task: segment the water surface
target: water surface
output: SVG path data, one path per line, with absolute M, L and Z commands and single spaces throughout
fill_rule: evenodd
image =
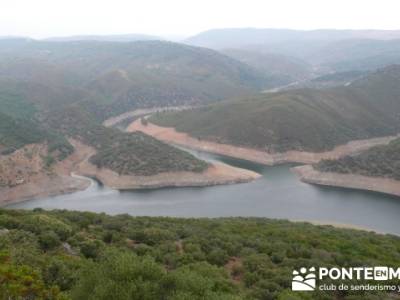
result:
M 136 216 L 208 217 L 250 216 L 299 220 L 336 224 L 344 224 L 368 229 L 384 233 L 390 233 L 400 235 L 400 198 L 377 193 L 338 188 L 318 187 L 301 182 L 290 171 L 290 165 L 284 165 L 269 167 L 241 160 L 210 154 L 195 152 L 204 159 L 222 161 L 229 164 L 253 170 L 262 174 L 261 178 L 253 182 L 240 184 L 208 187 L 184 188 L 167 188 L 152 190 L 130 191 L 119 192 L 94 183 L 88 190 L 72 194 L 32 200 L 12 205 L 8 207 L 29 209 L 40 207 L 46 209 L 64 209 L 85 211 L 102 212 L 113 214 L 127 213 Z

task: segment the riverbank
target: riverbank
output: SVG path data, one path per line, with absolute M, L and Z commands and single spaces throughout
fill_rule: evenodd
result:
M 90 186 L 90 180 L 76 177 L 70 175 L 74 166 L 85 158 L 86 153 L 76 152 L 62 162 L 60 162 L 51 167 L 47 167 L 43 160 L 47 153 L 47 146 L 43 144 L 32 144 L 24 147 L 11 154 L 0 158 L 0 165 L 3 184 L 0 188 L 0 206 L 36 198 L 56 196 L 62 194 L 66 194 L 84 190 Z
M 289 151 L 282 153 L 269 153 L 260 150 L 226 144 L 222 144 L 214 142 L 203 140 L 192 137 L 186 133 L 178 132 L 173 128 L 158 126 L 149 122 L 145 125 L 139 120 L 137 120 L 127 127 L 127 132 L 141 131 L 156 138 L 165 142 L 193 149 L 232 157 L 246 160 L 266 165 L 273 165 L 285 163 L 292 163 L 313 164 L 318 162 L 323 159 L 337 159 L 344 156 L 361 152 L 378 145 L 385 145 L 400 136 L 391 136 L 375 138 L 363 140 L 352 141 L 344 145 L 337 146 L 333 150 L 319 153 L 300 151 Z
M 119 190 L 138 189 L 148 189 L 168 187 L 183 187 L 206 186 L 249 182 L 262 176 L 255 172 L 230 166 L 222 163 L 213 163 L 202 173 L 188 172 L 167 172 L 149 176 L 136 176 L 120 175 L 113 171 L 105 168 L 100 169 L 89 162 L 89 158 L 96 153 L 95 149 L 76 140 L 70 139 L 70 143 L 74 146 L 75 150 L 73 154 L 61 162 L 57 163 L 50 168 L 46 168 L 42 158 L 46 156 L 47 150 L 46 145 L 31 145 L 17 151 L 11 155 L 3 156 L 0 161 L 0 165 L 4 171 L 4 174 L 8 174 L 7 183 L 12 179 L 12 184 L 0 187 L 0 206 L 36 198 L 55 196 L 85 190 L 90 186 L 91 181 L 80 176 L 94 177 L 110 188 Z M 23 168 L 26 172 L 16 171 Z
M 73 139 L 72 143 L 79 153 L 86 153 L 85 158 L 73 167 L 74 174 L 91 177 L 95 178 L 110 188 L 118 190 L 139 189 L 145 189 L 169 187 L 180 187 L 207 186 L 248 182 L 254 180 L 262 176 L 255 172 L 230 166 L 222 163 L 213 163 L 203 172 L 198 173 L 194 172 L 165 172 L 150 176 L 121 175 L 109 169 L 103 168 L 98 168 L 88 161 L 90 157 L 96 153 L 94 149 Z
M 291 168 L 291 171 L 299 177 L 301 181 L 312 184 L 327 186 L 331 186 L 364 190 L 378 192 L 392 195 L 400 197 L 400 181 L 388 178 L 371 177 L 354 174 L 345 174 L 322 172 L 316 170 L 310 165 Z

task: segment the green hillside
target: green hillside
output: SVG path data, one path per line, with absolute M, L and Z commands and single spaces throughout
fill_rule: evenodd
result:
M 54 159 L 61 160 L 73 152 L 73 148 L 65 137 L 80 138 L 84 142 L 96 148 L 97 154 L 90 159 L 97 167 L 104 167 L 126 175 L 153 175 L 161 172 L 186 171 L 202 172 L 208 165 L 187 153 L 165 144 L 143 134 L 130 134 L 103 127 L 90 111 L 90 98 L 80 99 L 80 97 L 88 94 L 67 86 L 49 86 L 39 83 L 40 78 L 36 78 L 36 82 L 17 81 L 16 79 L 0 81 L 0 154 L 8 154 L 28 144 L 35 143 L 44 143 L 48 144 L 49 155 Z
M 107 168 L 123 175 L 144 175 L 142 176 L 154 175 L 163 172 L 186 171 L 200 172 L 205 170 L 209 166 L 205 162 L 198 159 L 186 152 L 168 145 L 142 133 L 125 133 L 113 128 L 107 128 L 103 126 L 89 113 L 85 111 L 78 105 L 73 106 L 54 112 L 45 120 L 47 126 L 66 136 L 80 139 L 86 144 L 92 146 L 97 150 L 97 154 L 90 158 L 91 162 L 100 168 Z
M 122 43 L 118 42 L 90 41 L 62 42 L 45 42 L 22 40 L 0 40 L 0 79 L 5 78 L 45 85 L 54 90 L 69 88 L 69 93 L 80 94 L 81 100 L 87 100 L 88 106 L 101 120 L 137 108 L 174 105 L 190 105 L 216 101 L 238 95 L 244 95 L 263 88 L 266 84 L 266 77 L 258 71 L 245 64 L 212 50 L 168 42 L 154 41 L 143 41 Z
M 296 150 L 321 151 L 331 149 L 335 146 L 356 139 L 361 139 L 394 134 L 400 131 L 399 115 L 400 111 L 400 66 L 393 66 L 378 71 L 357 81 L 346 87 L 339 87 L 323 90 L 304 89 L 259 95 L 236 101 L 228 101 L 189 111 L 158 114 L 152 117 L 150 121 L 163 126 L 171 126 L 196 137 L 231 144 L 257 148 L 271 152 L 277 151 Z
M 0 89 L 0 154 L 9 154 L 26 145 L 34 143 L 47 143 L 49 152 L 57 159 L 63 159 L 72 152 L 73 148 L 63 136 L 50 129 L 46 128 L 36 119 L 36 107 L 30 103 L 19 93 L 12 89 L 8 88 Z
M 348 174 L 358 174 L 367 176 L 392 178 L 400 181 L 400 139 L 398 139 L 387 145 L 374 147 L 356 156 L 348 156 L 335 160 L 323 160 L 314 167 L 324 172 L 332 172 Z
M 299 59 L 283 55 L 267 53 L 261 53 L 256 51 L 237 49 L 226 49 L 221 52 L 251 66 L 264 74 L 268 79 L 266 88 L 270 87 L 271 88 L 286 85 L 293 82 L 309 79 L 312 75 L 312 69 L 309 64 Z
M 0 299 L 7 299 L 131 299 L 304 299 L 395 299 L 394 295 L 373 291 L 317 291 L 304 294 L 291 292 L 290 287 L 293 270 L 300 267 L 323 266 L 337 267 L 378 266 L 398 267 L 400 260 L 399 252 L 400 242 L 399 237 L 378 235 L 361 231 L 338 229 L 331 227 L 255 218 L 203 219 L 188 219 L 133 217 L 122 215 L 112 217 L 104 214 L 64 211 L 47 212 L 39 209 L 32 211 L 0 210 Z M 319 284 L 330 283 L 321 280 Z
M 400 63 L 400 39 L 397 39 L 391 40 L 355 39 L 344 40 L 331 43 L 314 52 L 309 56 L 308 61 L 312 61 L 314 64 L 318 64 L 340 72 L 358 70 L 372 70 L 383 67 L 387 65 Z

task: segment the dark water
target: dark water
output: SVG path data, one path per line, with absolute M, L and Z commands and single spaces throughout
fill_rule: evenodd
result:
M 262 173 L 263 177 L 253 182 L 233 185 L 196 188 L 167 188 L 155 190 L 120 192 L 94 184 L 87 190 L 68 195 L 33 200 L 9 206 L 11 208 L 20 208 L 29 209 L 40 207 L 47 209 L 63 209 L 102 212 L 113 214 L 127 213 L 132 215 L 149 216 L 202 217 L 253 216 L 351 225 L 384 233 L 391 233 L 400 235 L 400 198 L 393 197 L 371 192 L 367 192 L 338 188 L 318 187 L 300 182 L 289 170 L 290 165 L 267 167 L 257 164 L 240 160 L 203 153 L 195 153 L 206 160 L 216 160 Z

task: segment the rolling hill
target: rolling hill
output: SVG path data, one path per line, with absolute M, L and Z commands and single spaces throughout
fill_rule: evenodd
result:
M 372 70 L 383 67 L 387 65 L 400 63 L 400 39 L 388 40 L 356 39 L 333 42 L 326 46 L 311 54 L 306 60 L 311 62 L 324 68 L 328 68 L 332 70 L 340 72 L 358 70 Z
M 179 131 L 186 132 L 193 136 L 214 141 L 259 149 L 270 152 L 280 152 L 290 150 L 321 151 L 327 150 L 351 140 L 397 134 L 400 130 L 400 124 L 399 120 L 400 112 L 400 66 L 390 66 L 355 81 L 351 85 L 323 90 L 303 89 L 261 95 L 245 98 L 241 100 L 223 102 L 205 107 L 182 112 L 163 113 L 153 116 L 150 121 L 162 126 L 174 127 Z
M 90 161 L 99 168 L 107 168 L 121 175 L 133 175 L 148 176 L 166 172 L 188 171 L 195 172 L 202 172 L 209 166 L 203 161 L 186 152 L 161 142 L 147 135 L 140 133 L 125 133 L 113 128 L 106 128 L 96 121 L 91 114 L 85 111 L 78 105 L 71 106 L 54 112 L 47 117 L 44 122 L 47 126 L 66 136 L 81 140 L 82 142 L 95 148 L 97 152 L 94 156 L 90 157 Z
M 264 74 L 268 80 L 267 81 L 267 87 L 273 88 L 274 87 L 286 85 L 293 82 L 303 81 L 312 77 L 313 73 L 312 66 L 300 59 L 295 58 L 283 55 L 267 53 L 261 53 L 256 51 L 236 49 L 226 49 L 221 52 L 248 65 L 258 70 Z
M 65 137 L 78 138 L 84 143 L 95 148 L 97 152 L 90 160 L 96 166 L 110 169 L 122 175 L 153 175 L 163 172 L 186 171 L 200 172 L 207 168 L 207 164 L 187 153 L 167 145 L 141 133 L 133 134 L 123 133 L 117 130 L 103 127 L 100 123 L 108 117 L 138 108 L 209 103 L 236 95 L 248 94 L 263 87 L 264 78 L 259 72 L 240 62 L 211 50 L 158 41 L 120 43 L 99 41 L 47 42 L 24 39 L 5 39 L 0 42 L 0 113 L 2 117 L 0 137 L 1 151 L 6 154 L 32 143 L 44 143 L 49 145 L 49 155 L 53 155 L 57 159 L 63 159 L 74 150 Z
M 80 41 L 97 41 L 120 42 L 131 42 L 135 41 L 156 40 L 162 40 L 162 38 L 156 36 L 141 34 L 121 34 L 117 35 L 79 35 L 73 36 L 53 37 L 45 39 L 45 41 L 63 42 Z
M 276 29 L 235 28 L 237 29 L 217 29 L 204 32 L 190 38 L 185 41 L 191 45 L 207 47 L 223 51 L 227 49 L 232 49 L 265 55 L 279 55 L 302 60 L 313 67 L 313 72 L 307 75 L 312 76 L 315 72 L 317 76 L 335 72 L 364 71 L 375 70 L 393 64 L 400 63 L 399 51 L 400 39 L 400 31 L 394 30 L 318 30 L 304 31 L 298 30 Z M 273 68 L 274 64 L 269 64 L 268 68 Z M 285 64 L 281 66 L 284 71 Z M 261 61 L 259 65 L 265 65 Z
M 40 84 L 50 85 L 52 88 L 67 85 L 76 89 L 85 90 L 90 96 L 86 100 L 87 107 L 97 114 L 100 120 L 137 108 L 159 106 L 200 104 L 229 98 L 235 95 L 244 95 L 262 89 L 267 83 L 264 75 L 245 64 L 212 50 L 167 42 L 155 41 L 130 42 L 126 43 L 91 41 L 63 42 L 44 42 L 20 39 L 0 41 L 0 77 L 29 81 L 49 77 L 48 81 L 41 79 Z
M 349 39 L 368 39 L 387 40 L 400 38 L 400 31 L 380 30 L 331 30 L 327 29 L 315 30 L 303 30 L 256 28 L 228 28 L 224 29 L 214 29 L 203 32 L 188 38 L 184 41 L 191 45 L 206 47 L 214 49 L 239 48 L 243 48 L 250 45 L 281 45 L 288 41 L 319 42 L 324 43 Z

